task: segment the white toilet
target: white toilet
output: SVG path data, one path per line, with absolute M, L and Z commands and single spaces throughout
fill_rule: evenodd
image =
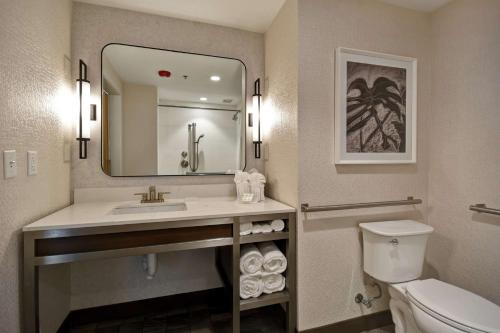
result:
M 361 223 L 360 227 L 363 233 L 364 253 L 364 271 L 377 280 L 389 283 L 390 301 L 390 309 L 396 328 L 396 333 L 458 333 L 462 332 L 481 333 L 500 333 L 500 307 L 489 301 L 468 291 L 435 279 L 418 280 L 422 272 L 427 239 L 433 228 L 425 224 L 409 220 L 396 221 Z

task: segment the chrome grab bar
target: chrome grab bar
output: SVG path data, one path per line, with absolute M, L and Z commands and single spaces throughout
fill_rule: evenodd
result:
M 303 203 L 301 206 L 301 212 L 318 212 L 322 211 L 343 210 L 363 208 L 383 207 L 388 206 L 393 206 L 410 205 L 421 204 L 423 200 L 409 196 L 406 200 L 392 201 L 375 202 L 363 203 L 341 204 L 337 205 L 317 206 L 311 206 L 307 203 Z
M 500 209 L 495 209 L 487 207 L 486 204 L 477 204 L 473 205 L 470 205 L 469 208 L 470 210 L 481 213 L 486 213 L 496 215 L 500 215 Z

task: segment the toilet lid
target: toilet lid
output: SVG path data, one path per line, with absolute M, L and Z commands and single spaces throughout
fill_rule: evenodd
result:
M 451 324 L 455 323 L 478 331 L 492 333 L 500 333 L 500 307 L 493 303 L 481 297 L 470 292 L 435 279 L 422 280 L 410 282 L 407 286 L 407 291 L 410 301 L 416 301 L 434 313 L 446 319 Z

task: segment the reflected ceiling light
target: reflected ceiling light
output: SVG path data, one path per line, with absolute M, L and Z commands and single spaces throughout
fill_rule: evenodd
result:
M 207 101 L 207 97 L 200 97 L 200 101 Z
M 211 81 L 215 81 L 216 82 L 220 81 L 221 77 L 220 79 L 220 76 L 216 75 L 213 75 L 210 77 Z

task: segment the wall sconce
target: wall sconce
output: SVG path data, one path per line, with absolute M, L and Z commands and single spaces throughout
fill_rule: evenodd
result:
M 76 140 L 79 141 L 79 159 L 87 159 L 87 144 L 90 139 L 90 120 L 96 120 L 96 104 L 90 104 L 90 83 L 87 78 L 87 66 L 81 59 L 79 62 L 79 77 L 77 80 L 76 90 L 79 101 L 79 110 L 76 129 Z
M 252 133 L 255 152 L 254 154 L 255 158 L 260 159 L 261 157 L 261 146 L 262 142 L 261 133 L 260 115 L 261 107 L 261 101 L 260 82 L 260 78 L 254 82 L 254 93 L 252 99 L 252 107 L 249 113 L 249 127 L 252 127 Z

